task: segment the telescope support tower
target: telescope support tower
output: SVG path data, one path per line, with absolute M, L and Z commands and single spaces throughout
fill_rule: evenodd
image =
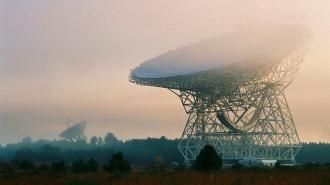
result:
M 224 160 L 239 160 L 249 156 L 261 160 L 276 160 L 288 162 L 293 162 L 301 146 L 299 138 L 289 108 L 284 92 L 287 87 L 291 84 L 305 57 L 311 37 L 308 29 L 298 25 L 284 25 L 271 28 L 258 27 L 242 33 L 235 33 L 214 39 L 202 41 L 167 53 L 147 61 L 131 71 L 130 82 L 145 86 L 151 86 L 169 89 L 179 97 L 188 116 L 188 120 L 182 134 L 178 147 L 188 165 L 194 161 L 202 148 L 207 144 L 212 145 Z
M 253 156 L 261 160 L 274 159 L 278 160 L 293 161 L 300 147 L 300 141 L 283 91 L 279 91 L 275 89 L 268 89 L 261 102 L 262 106 L 257 119 L 251 128 L 244 130 L 234 129 L 224 124 L 219 120 L 217 115 L 225 109 L 220 105 L 212 105 L 207 101 L 203 101 L 204 98 L 198 97 L 195 92 L 170 90 L 179 96 L 186 112 L 189 116 L 178 146 L 179 150 L 188 164 L 195 160 L 201 149 L 207 144 L 214 146 L 216 150 L 224 160 L 230 160 L 241 159 L 248 156 Z M 236 109 L 233 106 L 231 110 Z M 259 111 L 255 110 L 254 114 Z

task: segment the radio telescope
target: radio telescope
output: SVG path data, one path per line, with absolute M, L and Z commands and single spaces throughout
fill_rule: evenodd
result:
M 85 140 L 86 137 L 84 133 L 86 129 L 87 125 L 87 121 L 75 122 L 69 119 L 67 119 L 67 122 L 68 128 L 59 134 L 60 137 L 66 139 L 64 140 L 72 141 L 72 142 Z
M 221 36 L 197 42 L 174 50 L 147 61 L 131 71 L 130 82 L 145 86 L 151 86 L 167 88 L 179 97 L 186 112 L 189 116 L 179 143 L 178 148 L 187 163 L 194 160 L 203 146 L 207 144 L 212 144 L 224 160 L 238 160 L 251 155 L 260 160 L 274 160 L 294 162 L 295 157 L 301 145 L 289 108 L 284 91 L 291 83 L 303 61 L 311 35 L 306 27 L 296 24 L 275 24 L 273 25 L 264 25 L 242 30 Z

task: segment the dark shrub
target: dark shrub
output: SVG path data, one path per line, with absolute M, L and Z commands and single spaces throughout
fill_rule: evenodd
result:
M 109 161 L 107 166 L 105 166 L 105 168 L 108 172 L 113 173 L 118 173 L 116 172 L 123 173 L 127 173 L 131 171 L 131 168 L 129 162 L 130 161 L 124 160 L 123 154 L 122 152 L 118 152 L 114 154 L 113 154 L 111 159 Z
M 89 162 L 88 160 L 86 164 L 89 172 L 96 172 L 98 169 L 98 162 L 94 159 L 93 158 L 89 160 Z
M 34 169 L 34 165 L 33 162 L 32 162 L 29 160 L 23 160 L 19 165 L 21 169 L 25 170 L 29 170 Z
M 275 168 L 281 168 L 281 164 L 278 160 L 275 164 Z
M 222 167 L 222 159 L 217 153 L 212 145 L 205 145 L 203 149 L 202 149 L 197 157 L 195 162 L 193 166 L 195 170 L 204 171 L 217 170 Z
M 38 168 L 39 171 L 50 171 L 51 167 L 47 164 L 41 164 Z
M 89 171 L 87 169 L 87 167 L 84 161 L 83 160 L 79 160 L 75 162 L 74 162 L 71 168 L 73 172 L 77 173 L 81 173 Z
M 52 163 L 52 171 L 57 172 L 63 172 L 67 169 L 66 168 L 64 161 L 59 161 L 61 162 L 56 162 Z
M 77 160 L 79 161 L 74 162 L 71 168 L 73 172 L 78 173 L 95 172 L 98 170 L 98 164 L 96 160 L 95 159 L 91 159 L 86 162 L 82 160 Z
M 234 165 L 232 167 L 232 169 L 236 170 L 244 168 L 243 167 L 243 165 L 238 162 L 234 163 Z

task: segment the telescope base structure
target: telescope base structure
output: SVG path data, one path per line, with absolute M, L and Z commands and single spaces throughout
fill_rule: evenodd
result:
M 194 92 L 184 91 L 178 91 L 170 90 L 178 95 L 186 111 L 189 116 L 180 141 L 178 145 L 179 150 L 183 156 L 186 163 L 189 164 L 194 161 L 202 148 L 208 144 L 212 145 L 216 150 L 223 160 L 238 160 L 248 156 L 252 156 L 259 160 L 268 160 L 289 161 L 294 163 L 295 157 L 301 147 L 300 142 L 290 111 L 283 91 L 268 91 L 267 95 L 262 101 L 258 111 L 257 118 L 252 118 L 256 121 L 246 130 L 239 130 L 235 125 L 231 125 L 219 117 L 219 112 L 223 112 L 224 108 L 220 105 L 216 103 L 211 103 L 198 95 Z M 238 115 L 238 108 L 232 107 L 226 107 L 227 111 L 231 112 L 236 115 L 243 117 L 244 114 Z

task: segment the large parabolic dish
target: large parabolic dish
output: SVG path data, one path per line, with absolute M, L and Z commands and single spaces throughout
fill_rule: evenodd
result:
M 284 93 L 285 88 L 291 83 L 304 58 L 311 35 L 309 29 L 303 26 L 295 24 L 278 24 L 276 25 L 264 25 L 242 30 L 217 37 L 200 41 L 168 52 L 145 62 L 130 72 L 130 81 L 136 84 L 166 88 L 178 95 L 189 117 L 178 147 L 187 162 L 194 160 L 202 147 L 206 144 L 212 144 L 224 159 L 239 159 L 252 155 L 259 159 L 273 159 L 287 161 L 293 161 L 300 147 L 300 141 L 289 110 Z

